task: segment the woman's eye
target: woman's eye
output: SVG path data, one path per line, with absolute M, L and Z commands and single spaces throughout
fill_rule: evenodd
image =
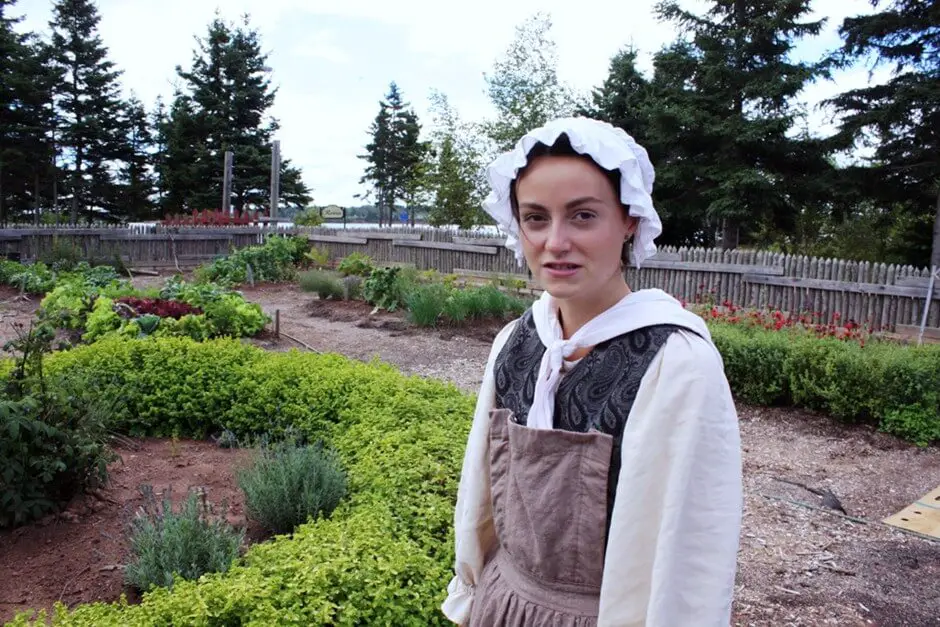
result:
M 544 220 L 544 216 L 537 214 L 528 214 L 523 216 L 523 221 L 528 223 L 539 222 Z
M 577 220 L 582 221 L 593 219 L 595 216 L 594 212 L 588 211 L 578 211 L 574 216 Z

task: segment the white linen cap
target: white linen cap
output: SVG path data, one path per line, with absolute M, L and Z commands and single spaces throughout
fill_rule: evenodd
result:
M 639 220 L 633 241 L 632 258 L 637 268 L 657 251 L 654 241 L 662 232 L 661 221 L 653 205 L 651 194 L 655 177 L 655 173 L 646 150 L 623 130 L 608 123 L 584 117 L 567 117 L 553 120 L 543 126 L 530 131 L 519 140 L 513 149 L 497 157 L 487 168 L 486 174 L 491 190 L 483 204 L 484 210 L 496 220 L 498 226 L 507 236 L 506 247 L 513 251 L 520 265 L 524 264 L 524 259 L 518 223 L 513 216 L 510 200 L 511 185 L 518 173 L 526 164 L 529 151 L 538 143 L 551 147 L 561 135 L 566 134 L 575 152 L 588 156 L 601 167 L 609 171 L 620 170 L 620 200 L 629 210 L 629 214 Z

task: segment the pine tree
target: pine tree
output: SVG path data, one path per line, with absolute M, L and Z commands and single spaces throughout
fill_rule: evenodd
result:
M 383 209 L 387 216 L 387 223 L 391 225 L 395 203 L 403 200 L 409 207 L 412 224 L 414 219 L 413 206 L 407 202 L 413 199 L 415 190 L 421 185 L 429 145 L 420 139 L 420 123 L 409 103 L 405 102 L 396 83 L 392 82 L 384 100 L 380 102 L 379 112 L 369 129 L 371 140 L 366 146 L 366 154 L 359 156 L 368 163 L 360 183 L 369 183 L 379 205 L 380 225 L 384 222 L 382 215 Z
M 270 73 L 257 31 L 251 28 L 247 18 L 237 28 L 216 17 L 209 26 L 207 35 L 200 40 L 190 70 L 176 69 L 186 88 L 177 95 L 160 138 L 167 147 L 167 157 L 161 160 L 161 185 L 164 189 L 163 203 L 166 210 L 177 211 L 218 207 L 222 196 L 224 154 L 228 150 L 234 152 L 234 172 L 232 190 L 232 206 L 236 211 L 265 209 L 269 206 L 272 142 L 279 123 L 267 113 L 275 101 L 276 91 L 270 84 Z M 285 158 L 280 165 L 281 201 L 289 206 L 304 207 L 310 202 L 309 189 L 302 183 L 300 171 Z
M 154 140 L 150 120 L 142 102 L 133 96 L 128 100 L 122 120 L 126 137 L 126 152 L 123 156 L 124 164 L 120 171 L 119 179 L 120 187 L 118 191 L 121 205 L 124 209 L 127 217 L 134 220 L 150 220 L 156 218 L 154 196 L 156 189 L 153 161 Z
M 842 49 L 830 60 L 837 66 L 845 67 L 861 59 L 874 58 L 876 63 L 893 66 L 891 78 L 885 83 L 846 92 L 829 101 L 842 115 L 839 132 L 834 139 L 836 146 L 848 150 L 860 145 L 875 149 L 870 164 L 848 169 L 856 184 L 871 198 L 883 204 L 889 214 L 900 211 L 905 223 L 896 225 L 905 232 L 903 252 L 905 263 L 940 266 L 940 3 L 929 0 L 897 0 L 875 14 L 847 18 L 839 29 L 844 41 Z
M 55 177 L 51 134 L 54 123 L 51 105 L 53 76 L 45 65 L 49 50 L 33 33 L 22 34 L 15 32 L 14 25 L 22 18 L 11 18 L 8 13 L 15 3 L 8 0 L 0 0 L 0 223 L 5 223 L 12 218 L 30 211 L 37 221 L 42 205 L 49 202 L 51 184 Z
M 651 138 L 647 128 L 650 104 L 652 96 L 650 82 L 636 67 L 638 51 L 631 47 L 620 51 L 613 56 L 609 65 L 608 76 L 600 86 L 592 91 L 592 105 L 578 112 L 591 117 L 603 120 L 623 130 L 633 137 L 648 150 Z
M 682 130 L 671 137 L 676 147 L 670 165 L 681 164 L 685 171 L 672 191 L 702 209 L 708 219 L 720 221 L 722 247 L 735 248 L 741 235 L 753 241 L 792 229 L 802 200 L 792 196 L 800 191 L 786 181 L 810 177 L 815 171 L 824 171 L 828 165 L 818 143 L 795 141 L 787 136 L 802 113 L 792 102 L 808 82 L 821 72 L 817 64 L 794 62 L 789 57 L 798 39 L 819 33 L 822 21 L 803 21 L 810 10 L 809 0 L 714 0 L 703 17 L 682 9 L 671 0 L 658 4 L 659 17 L 676 23 L 689 38 L 661 51 L 656 57 L 657 73 L 653 80 L 656 98 L 670 107 L 653 121 L 658 133 Z
M 56 102 L 60 123 L 57 140 L 68 165 L 68 190 L 71 195 L 70 222 L 75 223 L 82 214 L 91 221 L 96 214 L 115 218 L 122 214 L 123 208 L 117 205 L 118 197 L 112 165 L 127 151 L 121 118 L 123 106 L 120 96 L 119 72 L 108 58 L 108 51 L 97 32 L 100 17 L 93 0 L 56 0 L 50 25 L 52 31 L 53 65 L 62 75 L 56 88 Z

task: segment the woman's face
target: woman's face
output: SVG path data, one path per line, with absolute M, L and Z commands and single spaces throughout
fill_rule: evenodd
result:
M 600 169 L 585 159 L 573 156 L 543 156 L 534 160 L 515 184 L 524 256 L 533 275 L 544 289 L 557 299 L 582 301 L 603 300 L 610 297 L 610 289 L 622 281 L 621 254 L 623 243 L 636 228 L 636 219 L 628 216 L 608 179 Z

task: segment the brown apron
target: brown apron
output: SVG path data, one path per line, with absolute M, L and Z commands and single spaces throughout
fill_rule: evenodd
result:
M 469 624 L 474 627 L 541 627 L 596 627 L 604 561 L 607 515 L 607 487 L 613 440 L 613 436 L 594 430 L 585 433 L 558 429 L 537 430 L 515 423 L 511 410 L 498 409 L 491 411 L 490 442 L 491 485 L 494 519 L 499 545 L 487 563 L 476 590 Z

